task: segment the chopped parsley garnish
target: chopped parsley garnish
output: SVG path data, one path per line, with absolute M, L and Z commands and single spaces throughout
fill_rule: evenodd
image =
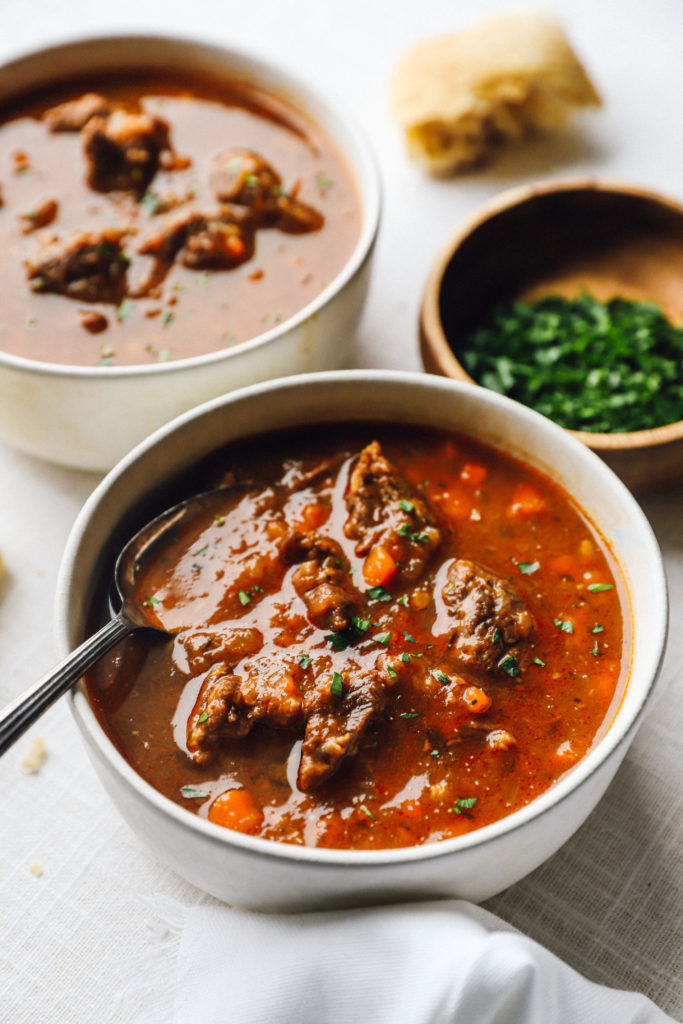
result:
M 554 618 L 554 623 L 560 630 L 568 634 L 573 634 L 574 630 L 574 625 L 572 620 L 563 620 L 558 618 Z
M 335 671 L 332 680 L 330 687 L 330 693 L 337 698 L 343 697 L 343 677 L 340 673 Z
M 540 658 L 536 657 L 534 657 L 533 662 L 533 664 L 538 666 L 541 667 L 545 667 L 545 662 L 543 662 Z
M 401 655 L 401 661 L 409 664 L 411 660 L 411 655 L 407 652 L 403 652 Z
M 416 643 L 416 638 L 408 632 L 404 630 L 403 631 L 403 635 L 407 642 Z
M 396 670 L 391 666 L 387 666 L 387 672 L 391 678 L 396 678 L 398 674 Z
M 191 565 L 191 569 L 197 572 L 201 572 L 202 566 L 196 563 L 192 563 Z
M 224 515 L 217 515 L 214 517 L 214 521 L 217 526 L 222 526 L 224 525 L 226 520 Z
M 495 643 L 499 643 L 501 639 L 501 631 L 497 628 L 495 628 L 492 637 L 492 642 Z
M 419 712 L 405 712 L 401 713 L 399 717 L 403 719 L 413 719 L 419 717 Z
M 652 428 L 683 419 L 683 380 L 679 371 L 683 357 L 683 326 L 674 326 L 654 302 L 614 299 L 605 303 L 586 293 L 573 299 L 550 295 L 531 305 L 514 300 L 495 309 L 490 319 L 466 338 L 460 349 L 465 368 L 478 383 L 527 404 L 567 428 L 597 432 L 625 432 Z
M 238 594 L 238 598 L 241 605 L 244 606 L 248 605 L 252 599 L 250 593 L 244 590 L 239 590 Z
M 298 663 L 301 668 L 305 670 L 312 664 L 312 660 L 309 656 L 305 655 L 301 655 L 298 660 Z
M 510 654 L 506 654 L 498 663 L 498 667 L 500 668 L 513 678 L 520 674 L 520 668 L 518 663 L 514 656 Z
M 614 589 L 614 585 L 606 583 L 589 583 L 587 589 L 593 593 L 597 593 L 607 591 Z
M 598 642 L 596 638 L 593 648 L 592 647 L 591 654 L 595 657 L 603 656 L 602 655 L 604 652 L 599 651 Z
M 352 622 L 354 628 L 361 634 L 365 633 L 369 628 L 372 622 L 368 619 L 364 619 L 359 617 L 353 617 Z
M 144 604 L 149 607 L 153 608 L 161 604 L 161 600 L 154 595 L 150 595 L 145 599 Z
M 174 319 L 174 314 L 168 311 L 164 313 L 162 319 L 164 327 L 169 326 L 173 323 Z
M 116 318 L 119 322 L 125 321 L 133 309 L 133 301 L 127 298 L 120 303 L 115 312 Z
M 333 650 L 337 651 L 341 651 L 345 650 L 353 644 L 354 639 L 350 631 L 347 630 L 343 631 L 338 631 L 325 635 L 325 640 L 329 642 Z
M 207 552 L 208 548 L 208 544 L 204 545 L 204 546 L 193 553 L 196 556 L 201 556 L 205 554 Z
M 442 755 L 441 754 L 439 750 L 435 748 L 431 750 L 430 755 L 430 756 L 434 758 L 438 758 Z
M 410 513 L 414 511 L 414 504 L 411 500 L 401 499 L 397 502 L 400 510 L 405 512 Z
M 446 673 L 439 669 L 431 669 L 430 672 L 441 684 L 446 685 L 450 684 L 450 679 Z
M 180 792 L 185 798 L 194 799 L 204 798 L 208 795 L 206 793 L 190 785 L 181 786 Z
M 373 637 L 376 641 L 385 646 L 387 646 L 391 639 L 391 632 L 385 632 L 380 634 L 377 634 Z
M 371 820 L 376 821 L 376 817 L 372 811 L 365 805 L 365 804 L 361 805 L 361 809 Z
M 368 597 L 372 600 L 389 601 L 393 600 L 391 595 L 383 586 L 375 586 L 367 590 Z
M 397 599 L 397 603 L 400 605 L 404 606 L 408 606 L 408 599 L 407 595 L 403 594 L 400 598 Z
M 159 351 L 157 358 L 159 362 L 171 361 L 173 358 L 173 350 L 169 348 L 164 348 Z
M 457 815 L 461 815 L 471 819 L 473 816 L 467 812 L 473 809 L 476 805 L 478 801 L 478 798 L 471 797 L 469 798 L 457 798 L 454 808 L 454 813 Z
M 538 561 L 532 562 L 525 561 L 517 562 L 517 567 L 521 573 L 526 575 L 530 575 L 536 572 L 540 568 L 540 564 Z
M 597 622 L 590 631 L 592 635 L 598 634 L 604 631 L 605 627 Z
M 199 723 L 203 723 L 207 721 L 209 717 L 207 713 L 208 712 L 203 711 L 199 717 L 198 721 Z
M 412 527 L 408 523 L 404 523 L 399 526 L 397 531 L 398 535 L 403 537 L 404 536 L 410 535 Z

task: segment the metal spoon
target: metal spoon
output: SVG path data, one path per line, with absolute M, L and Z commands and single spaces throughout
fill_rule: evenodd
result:
M 167 630 L 150 618 L 148 609 L 138 601 L 135 591 L 136 577 L 145 559 L 171 537 L 178 527 L 216 504 L 224 506 L 226 498 L 247 491 L 243 485 L 231 485 L 193 496 L 161 514 L 144 527 L 128 542 L 120 553 L 115 564 L 114 579 L 121 601 L 121 609 L 109 622 L 67 656 L 64 660 L 0 712 L 0 756 L 57 700 L 70 689 L 92 665 L 124 637 L 138 628 L 148 628 L 167 633 L 178 631 Z

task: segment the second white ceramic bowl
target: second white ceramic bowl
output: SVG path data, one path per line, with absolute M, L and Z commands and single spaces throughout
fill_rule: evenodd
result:
M 361 212 L 361 233 L 350 259 L 330 285 L 296 315 L 258 337 L 227 350 L 177 361 L 140 366 L 80 367 L 34 361 L 0 351 L 0 439 L 24 452 L 66 465 L 93 470 L 106 470 L 153 430 L 190 407 L 229 390 L 280 375 L 343 367 L 348 361 L 350 340 L 363 305 L 369 280 L 369 263 L 379 222 L 380 186 L 374 159 L 361 131 L 345 113 L 321 99 L 318 92 L 266 61 L 231 48 L 186 38 L 133 35 L 87 38 L 27 54 L 0 67 L 0 103 L 60 79 L 137 68 L 174 69 L 216 78 L 231 78 L 257 85 L 309 116 L 326 133 L 346 161 L 357 188 Z
M 82 641 L 95 589 L 102 586 L 102 558 L 117 527 L 160 485 L 230 440 L 269 430 L 319 422 L 376 420 L 427 425 L 468 434 L 532 464 L 570 493 L 610 546 L 629 596 L 625 614 L 625 642 L 631 641 L 631 667 L 625 697 L 607 733 L 574 768 L 526 807 L 473 833 L 425 846 L 381 851 L 329 850 L 276 843 L 225 829 L 197 817 L 159 794 L 127 764 L 101 728 L 81 687 L 72 694 L 71 705 L 97 773 L 125 819 L 160 858 L 195 885 L 229 902 L 260 909 L 295 909 L 453 894 L 476 902 L 489 897 L 526 875 L 559 848 L 586 818 L 608 786 L 631 741 L 658 672 L 666 639 L 667 601 L 661 557 L 650 526 L 630 493 L 603 462 L 564 430 L 529 409 L 487 390 L 431 376 L 385 372 L 354 371 L 300 376 L 250 387 L 210 402 L 167 425 L 129 454 L 93 493 L 80 514 L 68 542 L 61 569 L 57 601 L 57 636 L 61 655 Z

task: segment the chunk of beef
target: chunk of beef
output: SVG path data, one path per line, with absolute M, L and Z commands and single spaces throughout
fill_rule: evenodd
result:
M 457 558 L 450 565 L 442 592 L 442 597 L 453 619 L 451 642 L 459 659 L 468 664 L 483 670 L 501 669 L 513 677 L 529 657 L 523 643 L 532 635 L 535 623 L 522 598 L 508 581 L 475 562 Z
M 288 561 L 301 563 L 292 575 L 292 583 L 298 595 L 304 602 L 309 620 L 320 629 L 343 630 L 350 627 L 356 596 L 350 584 L 349 567 L 339 543 L 330 538 L 312 533 L 294 532 L 287 537 L 283 545 L 283 552 Z
M 58 209 L 58 202 L 53 199 L 48 199 L 43 202 L 34 209 L 19 216 L 22 223 L 22 233 L 27 234 L 47 226 L 53 222 L 57 215 Z
M 249 217 L 236 216 L 231 210 L 224 210 L 213 218 L 196 212 L 183 213 L 179 216 L 169 218 L 156 235 L 146 241 L 139 249 L 140 253 L 154 256 L 163 263 L 170 265 L 177 256 L 184 266 L 201 271 L 205 269 L 222 270 L 231 269 L 250 259 L 254 250 L 254 233 Z
M 354 755 L 367 738 L 372 727 L 379 721 L 386 704 L 389 689 L 393 681 L 391 674 L 379 664 L 369 672 L 351 663 L 342 675 L 341 695 L 331 672 L 321 674 L 316 680 L 315 686 L 304 695 L 303 706 L 306 724 L 297 781 L 298 787 L 306 793 L 316 789 L 335 774 L 344 760 Z
M 344 526 L 346 536 L 356 541 L 355 552 L 361 557 L 377 546 L 383 547 L 397 564 L 397 575 L 404 580 L 411 581 L 419 577 L 441 539 L 441 532 L 427 503 L 412 491 L 399 472 L 383 455 L 379 443 L 375 441 L 363 449 L 351 474 L 345 499 L 349 515 Z
M 45 111 L 42 117 L 50 132 L 79 132 L 94 116 L 105 117 L 110 113 L 111 107 L 108 101 L 101 95 L 94 93 L 87 93 L 76 99 L 60 104 Z
M 255 660 L 242 663 L 237 673 L 224 663 L 217 663 L 207 674 L 187 724 L 187 744 L 194 761 L 201 764 L 208 762 L 220 741 L 244 737 L 256 723 L 275 728 L 300 729 L 303 722 L 301 693 L 297 682 L 298 670 L 283 660 Z
M 87 182 L 96 191 L 129 190 L 143 193 L 158 170 L 161 151 L 170 149 L 169 128 L 166 122 L 145 113 L 131 113 L 117 108 L 107 117 L 95 116 L 88 121 L 83 131 L 83 142 L 87 165 Z
M 274 226 L 287 233 L 305 233 L 318 230 L 323 226 L 324 218 L 317 210 L 283 191 L 280 174 L 259 154 L 251 150 L 231 149 L 217 155 L 210 181 L 218 202 L 245 206 L 251 209 L 259 226 Z
M 123 251 L 121 243 L 123 232 L 113 230 L 99 234 L 79 233 L 65 245 L 59 245 L 47 250 L 44 258 L 38 262 L 28 264 L 28 278 L 32 283 L 32 291 L 57 293 L 83 302 L 103 302 L 119 304 L 126 292 L 126 274 L 129 261 Z
M 181 642 L 186 654 L 191 675 L 197 675 L 206 671 L 218 662 L 232 669 L 244 658 L 257 654 L 263 645 L 263 637 L 259 629 L 248 627 L 227 627 L 219 630 L 202 630 L 184 635 Z

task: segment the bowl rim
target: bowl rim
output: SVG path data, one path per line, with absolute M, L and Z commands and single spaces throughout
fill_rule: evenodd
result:
M 674 197 L 620 178 L 587 176 L 543 180 L 504 190 L 483 203 L 457 226 L 440 248 L 431 266 L 424 288 L 420 305 L 419 320 L 420 338 L 444 377 L 466 382 L 477 387 L 483 387 L 469 375 L 453 351 L 444 332 L 439 311 L 439 300 L 442 280 L 449 264 L 458 248 L 479 228 L 488 220 L 534 199 L 539 196 L 583 191 L 603 193 L 645 199 L 678 215 L 683 223 L 683 203 Z M 596 450 L 610 452 L 664 445 L 683 438 L 683 419 L 672 423 L 642 430 L 607 433 L 584 431 L 566 428 L 570 434 Z
M 57 363 L 29 358 L 0 350 L 0 365 L 32 375 L 74 379 L 110 380 L 172 374 L 222 361 L 265 346 L 290 332 L 314 316 L 349 283 L 369 258 L 378 232 L 381 214 L 381 179 L 378 162 L 364 129 L 340 97 L 320 92 L 286 66 L 251 47 L 213 41 L 209 37 L 188 33 L 140 30 L 111 34 L 100 32 L 65 35 L 44 46 L 18 50 L 0 62 L 0 72 L 11 70 L 13 66 L 40 60 L 44 57 L 82 51 L 93 46 L 123 47 L 132 42 L 153 46 L 160 43 L 210 51 L 226 60 L 226 77 L 230 77 L 230 60 L 238 64 L 232 76 L 238 80 L 249 72 L 249 83 L 259 86 L 259 75 L 269 81 L 260 88 L 279 97 L 279 89 L 286 95 L 284 102 L 303 114 L 327 135 L 345 163 L 356 193 L 361 216 L 359 237 L 347 261 L 328 285 L 298 312 L 266 331 L 229 348 L 161 363 L 102 366 Z M 349 154 L 336 137 L 341 126 L 341 133 L 351 139 L 356 152 Z M 329 122 L 329 128 L 307 109 L 309 104 L 317 107 Z M 64 78 L 68 80 L 69 72 L 65 69 Z
M 668 622 L 668 606 L 666 580 L 659 547 L 649 522 L 629 490 L 596 454 L 552 421 L 515 401 L 482 388 L 476 391 L 484 409 L 502 405 L 518 422 L 543 430 L 550 441 L 570 448 L 579 467 L 591 467 L 616 491 L 638 533 L 640 543 L 649 548 L 657 630 L 648 636 L 647 664 L 636 705 L 627 715 L 623 699 L 605 733 L 570 770 L 523 808 L 469 833 L 429 844 L 393 849 L 361 850 L 326 849 L 287 844 L 235 832 L 198 817 L 163 795 L 139 775 L 117 750 L 98 721 L 81 684 L 69 693 L 70 708 L 83 734 L 140 802 L 148 802 L 157 813 L 171 818 L 185 830 L 202 835 L 207 841 L 236 848 L 246 855 L 323 869 L 340 865 L 350 870 L 439 860 L 475 846 L 495 842 L 508 833 L 518 831 L 575 794 L 619 748 L 630 741 L 655 686 L 664 655 Z M 353 387 L 357 382 L 370 382 L 382 387 L 397 384 L 430 389 L 437 396 L 452 399 L 465 390 L 471 397 L 473 390 L 469 385 L 438 376 L 394 370 L 346 370 L 297 375 L 254 384 L 203 403 L 160 428 L 133 449 L 107 475 L 88 498 L 72 527 L 60 566 L 55 601 L 55 630 L 61 655 L 70 650 L 69 619 L 70 577 L 77 563 L 79 545 L 89 523 L 110 492 L 139 458 L 175 433 L 216 410 L 278 391 L 295 391 L 324 384 Z M 630 671 L 625 692 L 633 682 Z

